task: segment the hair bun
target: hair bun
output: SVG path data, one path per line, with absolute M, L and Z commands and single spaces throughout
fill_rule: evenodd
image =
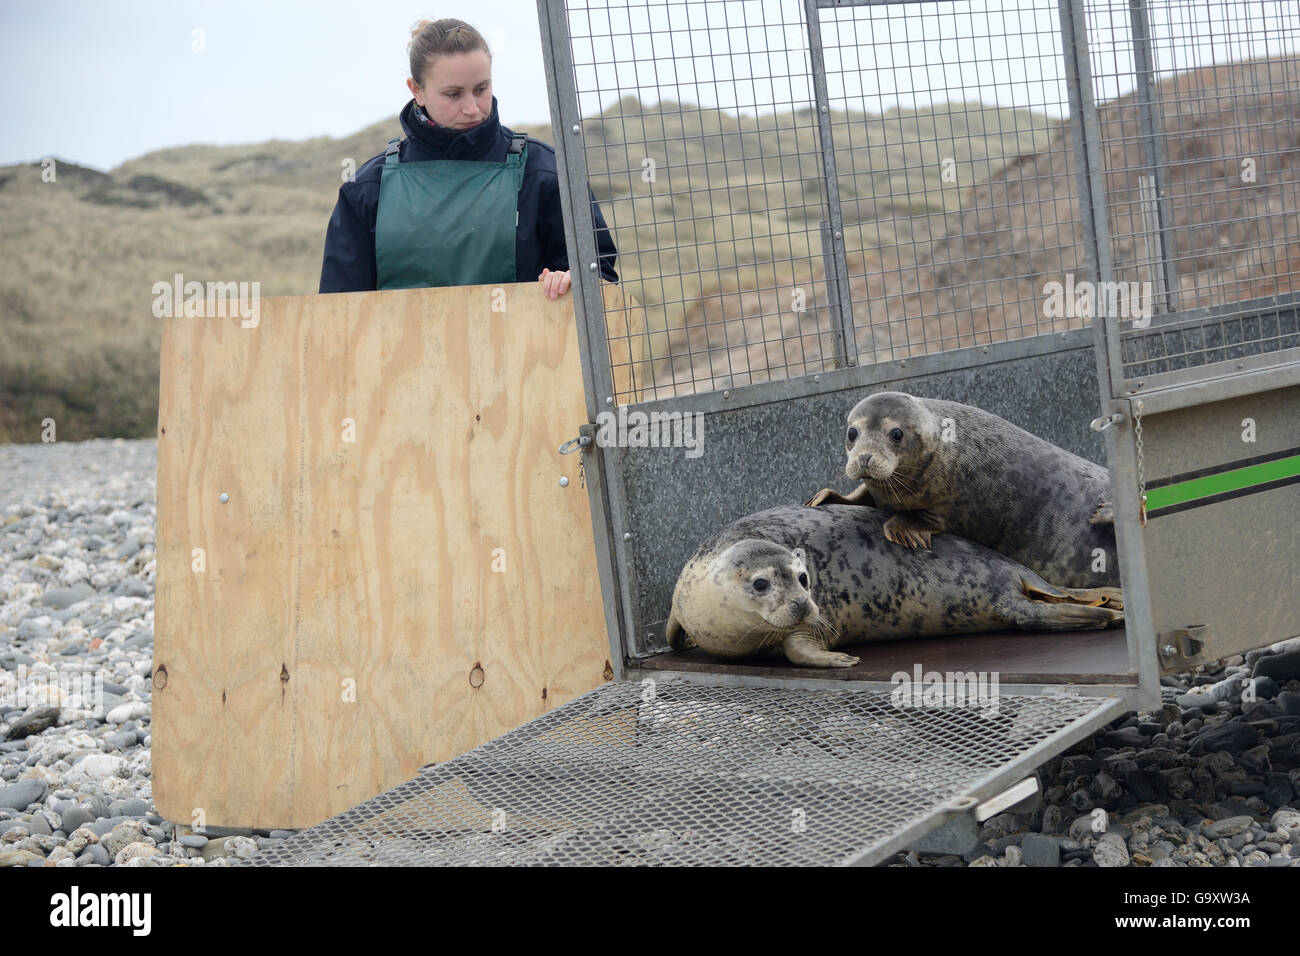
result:
M 425 27 L 432 25 L 436 21 L 425 19 L 416 22 L 411 29 L 411 36 L 414 37 L 420 33 Z

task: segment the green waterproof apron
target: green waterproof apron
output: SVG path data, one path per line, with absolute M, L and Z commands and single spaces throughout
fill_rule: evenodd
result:
M 504 162 L 441 160 L 401 163 L 398 157 L 399 140 L 390 140 L 383 165 L 375 235 L 377 288 L 381 290 L 516 282 L 516 229 L 518 221 L 518 194 L 522 184 L 526 158 L 526 136 L 515 133 Z

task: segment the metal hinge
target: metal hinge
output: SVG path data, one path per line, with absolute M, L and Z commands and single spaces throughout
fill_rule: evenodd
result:
M 1168 670 L 1181 669 L 1206 662 L 1205 651 L 1205 644 L 1209 636 L 1209 626 L 1205 624 L 1198 624 L 1161 632 L 1157 636 L 1158 653 L 1163 667 Z

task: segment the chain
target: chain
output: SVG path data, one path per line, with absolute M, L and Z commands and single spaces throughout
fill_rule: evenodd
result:
M 578 475 L 581 487 L 585 490 L 585 454 L 580 453 L 579 462 L 579 471 Z
M 1134 421 L 1136 444 L 1137 466 L 1139 486 L 1139 526 L 1145 528 L 1147 523 L 1147 514 L 1146 509 L 1147 497 L 1145 487 L 1144 458 L 1144 450 L 1141 419 L 1143 408 L 1143 403 L 1140 399 L 1134 402 Z

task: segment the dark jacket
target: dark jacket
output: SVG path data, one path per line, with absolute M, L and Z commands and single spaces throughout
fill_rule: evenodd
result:
M 375 235 L 384 153 L 379 153 L 359 168 L 353 181 L 343 184 L 327 230 L 319 293 L 375 290 L 377 286 Z M 516 229 L 516 281 L 536 281 L 544 267 L 556 271 L 569 270 L 554 148 L 540 141 L 528 136 L 526 168 L 518 199 L 518 225 Z M 406 136 L 398 150 L 401 163 L 445 159 L 504 162 L 513 132 L 499 123 L 497 98 L 493 97 L 491 115 L 479 125 L 465 130 L 427 126 L 414 117 L 415 99 L 409 101 L 398 116 Z M 616 251 L 608 228 L 590 190 L 602 277 L 610 282 L 619 281 L 614 266 Z M 431 227 L 436 229 L 436 214 L 431 214 Z

